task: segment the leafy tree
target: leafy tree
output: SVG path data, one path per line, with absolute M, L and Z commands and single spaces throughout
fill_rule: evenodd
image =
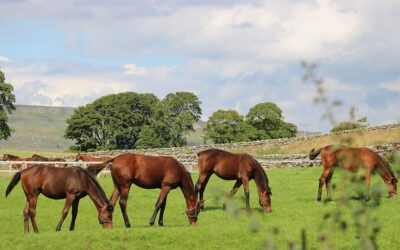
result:
M 259 139 L 272 139 L 277 138 L 292 137 L 296 135 L 297 127 L 293 124 L 285 122 L 283 118 L 282 111 L 276 104 L 269 102 L 260 103 L 251 108 L 249 112 L 246 117 L 246 122 L 258 130 Z
M 192 93 L 188 92 L 177 92 L 168 94 L 161 102 L 160 108 L 161 110 L 158 114 L 158 120 L 165 120 L 164 129 L 166 124 L 169 129 L 169 133 L 163 133 L 166 142 L 168 141 L 167 146 L 173 146 L 173 147 L 186 145 L 186 140 L 184 135 L 191 131 L 194 131 L 193 124 L 199 120 L 201 115 L 201 110 L 200 105 L 201 103 L 196 95 Z
M 11 135 L 12 131 L 8 125 L 8 114 L 11 114 L 14 109 L 15 111 L 15 105 L 14 107 L 15 100 L 15 96 L 13 93 L 14 87 L 10 84 L 5 82 L 5 77 L 4 73 L 0 70 L 0 139 L 5 139 L 7 140 Z
M 212 114 L 207 122 L 205 139 L 210 139 L 216 143 L 226 143 L 244 141 L 248 141 L 255 137 L 256 137 L 257 131 L 249 125 L 245 123 L 243 116 L 239 115 L 237 111 L 233 110 L 218 110 Z
M 77 149 L 84 151 L 98 149 L 127 149 L 134 148 L 142 128 L 144 125 L 149 124 L 149 120 L 153 115 L 156 104 L 159 103 L 159 99 L 153 94 L 141 94 L 130 92 L 108 95 L 98 99 L 92 103 L 77 109 L 73 115 L 67 121 L 68 125 L 64 137 L 75 140 Z
M 364 117 L 359 119 L 355 122 L 342 122 L 338 124 L 338 125 L 331 129 L 331 132 L 335 132 L 354 129 L 363 128 L 368 126 L 367 121 L 367 117 Z
M 130 92 L 126 93 L 113 94 L 102 97 L 92 103 L 77 109 L 73 115 L 67 120 L 68 126 L 65 133 L 65 137 L 75 140 L 76 144 L 76 149 L 84 151 L 99 149 L 128 149 L 139 148 L 160 147 L 181 146 L 186 144 L 184 134 L 193 129 L 193 123 L 199 120 L 201 113 L 200 102 L 195 94 L 184 92 L 180 92 L 169 94 L 161 101 L 152 94 L 141 94 Z

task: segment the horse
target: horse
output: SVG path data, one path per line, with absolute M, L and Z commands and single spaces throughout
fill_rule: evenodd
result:
M 55 162 L 65 162 L 67 161 L 63 158 L 58 158 L 60 157 L 54 158 L 48 158 L 43 156 L 37 155 L 39 154 L 36 154 L 32 155 L 32 157 L 34 160 L 35 161 L 48 162 L 46 161 Z M 58 164 L 63 167 L 67 167 L 67 164 Z
M 2 160 L 5 161 L 34 161 L 34 159 L 32 158 L 21 158 L 21 157 L 10 154 L 4 154 Z M 22 164 L 12 164 L 12 168 L 18 170 L 22 169 Z M 32 164 L 27 164 L 26 167 L 28 168 L 32 166 Z
M 317 150 L 313 149 L 309 152 L 309 157 L 312 161 L 319 155 L 321 155 L 323 170 L 322 174 L 319 180 L 319 184 L 317 200 L 321 202 L 321 197 L 323 186 L 325 183 L 327 191 L 327 200 L 332 201 L 331 190 L 331 182 L 335 166 L 336 167 L 340 167 L 356 173 L 359 168 L 365 168 L 365 180 L 367 188 L 365 199 L 369 200 L 369 193 L 371 176 L 374 171 L 377 170 L 381 177 L 388 186 L 389 188 L 389 196 L 393 198 L 397 196 L 397 183 L 398 181 L 391 169 L 388 163 L 383 160 L 377 153 L 370 149 L 365 147 L 358 148 L 354 148 L 338 145 L 328 145 Z
M 112 159 L 111 173 L 114 184 L 114 190 L 110 199 L 110 204 L 115 205 L 119 197 L 119 203 L 124 220 L 125 226 L 129 228 L 130 224 L 126 210 L 129 191 L 132 183 L 144 189 L 153 189 L 157 188 L 161 189 L 160 194 L 155 205 L 155 208 L 149 222 L 150 226 L 153 226 L 159 209 L 160 213 L 158 221 L 159 226 L 163 226 L 163 216 L 167 200 L 167 196 L 171 189 L 180 188 L 184 196 L 187 205 L 186 212 L 190 226 L 196 224 L 199 211 L 198 203 L 196 199 L 193 182 L 190 174 L 182 164 L 173 157 L 165 156 L 151 156 L 128 153 L 118 155 Z
M 93 162 L 103 162 L 111 159 L 111 157 L 94 157 L 86 154 L 78 153 L 75 158 L 75 161 Z
M 249 181 L 253 179 L 257 186 L 259 197 L 259 203 L 263 210 L 263 211 L 267 213 L 272 211 L 271 204 L 271 197 L 272 193 L 269 185 L 269 181 L 267 176 L 260 164 L 256 160 L 255 158 L 248 154 L 241 154 L 233 153 L 217 149 L 208 149 L 198 153 L 198 161 L 199 177 L 195 186 L 196 198 L 199 194 L 200 207 L 204 210 L 204 205 L 203 194 L 210 177 L 214 173 L 219 177 L 225 180 L 236 180 L 236 181 L 231 192 L 232 197 L 236 192 L 243 183 L 246 200 L 246 208 L 250 210 L 249 196 L 250 198 L 249 187 Z
M 78 167 L 64 168 L 57 168 L 53 166 L 39 165 L 35 165 L 31 167 L 20 171 L 15 174 L 8 186 L 6 190 L 6 198 L 20 180 L 27 199 L 25 207 L 23 211 L 24 217 L 24 232 L 29 234 L 29 217 L 35 233 L 39 233 L 35 218 L 37 199 L 40 193 L 51 199 L 65 199 L 65 203 L 60 220 L 55 230 L 59 232 L 64 221 L 72 204 L 72 218 L 70 226 L 70 231 L 74 230 L 78 210 L 79 200 L 87 195 L 91 198 L 98 211 L 98 219 L 103 228 L 112 228 L 112 217 L 113 207 L 109 202 L 103 190 L 95 178 L 91 176 L 88 172 L 83 169 Z

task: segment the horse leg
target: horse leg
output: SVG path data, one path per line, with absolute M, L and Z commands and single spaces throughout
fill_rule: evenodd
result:
M 79 200 L 81 199 L 77 198 L 76 198 L 72 204 L 72 218 L 70 226 L 70 231 L 73 231 L 75 226 L 75 222 L 78 212 Z
M 161 205 L 160 209 L 160 213 L 158 221 L 159 226 L 163 226 L 163 220 L 164 212 L 166 205 L 167 200 L 167 196 L 166 196 L 163 203 Z
M 333 174 L 333 170 L 335 169 L 332 168 L 328 175 L 326 179 L 325 186 L 326 184 L 327 195 L 327 199 L 328 201 L 332 201 L 331 188 L 331 182 Z
M 34 196 L 29 198 L 29 206 L 28 210 L 29 212 L 29 216 L 31 220 L 32 225 L 35 233 L 39 233 L 39 231 L 36 222 L 35 218 L 36 212 L 36 208 L 38 195 L 36 195 Z
M 159 197 L 155 206 L 154 212 L 153 213 L 150 219 L 150 223 L 149 221 L 150 226 L 153 226 L 155 221 L 155 219 L 159 210 L 166 199 L 166 197 L 168 194 L 171 188 L 170 186 L 162 186 L 161 189 Z
M 120 192 L 119 192 L 117 184 L 114 184 L 114 189 L 112 194 L 109 200 L 110 204 L 114 206 L 115 208 L 115 205 L 120 195 Z
M 371 171 L 367 170 L 365 176 L 366 189 L 365 194 L 365 201 L 368 201 L 369 199 L 370 182 L 371 180 Z
M 27 201 L 23 211 L 24 219 L 24 233 L 29 233 L 29 201 Z
M 249 184 L 249 180 L 246 178 L 242 178 L 242 182 L 243 184 L 244 190 L 246 201 L 246 209 L 250 210 L 250 203 L 249 198 L 250 200 Z
M 64 206 L 60 220 L 56 228 L 56 231 L 60 231 L 62 226 L 63 222 L 65 219 L 72 204 L 77 197 L 74 195 L 67 193 L 65 204 Z
M 206 186 L 211 175 L 212 174 L 207 173 L 203 173 L 201 174 L 200 174 L 199 178 L 195 186 L 195 192 L 196 198 L 198 197 L 198 193 L 200 193 L 199 199 L 200 205 L 200 209 L 204 211 L 204 203 L 203 196 Z
M 231 196 L 233 197 L 236 193 L 238 189 L 239 189 L 242 184 L 242 180 L 240 179 L 236 181 L 230 193 Z M 223 209 L 225 210 L 226 204 L 225 206 L 225 202 L 223 205 Z
M 329 168 L 324 168 L 323 173 L 322 173 L 320 178 L 319 181 L 319 186 L 317 200 L 320 201 L 321 201 L 322 192 L 323 186 L 330 172 Z
M 126 211 L 127 201 L 129 193 L 130 187 L 131 187 L 131 183 L 128 183 L 120 188 L 120 198 L 119 202 L 122 214 L 124 219 L 125 225 L 128 229 L 129 228 L 131 227 L 128 216 Z

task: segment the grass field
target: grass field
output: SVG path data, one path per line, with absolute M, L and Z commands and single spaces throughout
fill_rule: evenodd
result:
M 189 227 L 184 211 L 185 204 L 181 191 L 177 189 L 172 191 L 169 196 L 164 218 L 164 227 L 149 227 L 148 222 L 160 190 L 145 190 L 132 186 L 128 203 L 128 212 L 132 226 L 130 229 L 125 229 L 119 206 L 114 211 L 114 228 L 110 230 L 103 230 L 98 223 L 96 209 L 88 197 L 81 200 L 75 231 L 69 232 L 70 215 L 66 218 L 61 232 L 54 231 L 60 216 L 64 201 L 56 201 L 40 196 L 37 211 L 37 220 L 40 235 L 24 235 L 22 210 L 26 201 L 20 183 L 6 200 L 3 194 L 11 177 L 0 177 L 0 209 L 0 249 L 219 249 L 263 249 L 266 245 L 266 239 L 272 239 L 268 229 L 278 226 L 280 234 L 275 239 L 281 249 L 287 249 L 287 240 L 299 242 L 301 228 L 306 230 L 308 249 L 319 249 L 318 233 L 323 213 L 338 206 L 335 198 L 341 190 L 333 190 L 334 201 L 330 203 L 317 203 L 316 198 L 317 184 L 322 168 L 315 168 L 277 169 L 268 171 L 273 194 L 272 199 L 273 213 L 265 215 L 260 213 L 256 188 L 253 182 L 250 188 L 251 194 L 252 217 L 243 212 L 237 217 L 223 210 L 221 204 L 212 200 L 213 192 L 218 189 L 229 191 L 235 182 L 222 181 L 216 175 L 211 178 L 205 194 L 207 211 L 200 213 L 197 227 Z M 383 198 L 382 203 L 375 213 L 379 216 L 382 228 L 378 238 L 379 249 L 395 249 L 400 245 L 399 228 L 400 215 L 399 211 L 400 199 L 391 200 Z M 338 232 L 333 235 L 336 249 L 358 249 L 358 241 L 355 232 L 351 230 L 345 233 Z M 112 182 L 109 175 L 99 178 L 108 196 L 112 191 Z M 240 207 L 244 207 L 244 196 L 241 189 L 234 199 Z M 338 170 L 333 178 L 333 184 L 339 187 L 341 174 Z M 251 227 L 258 224 L 260 229 L 256 232 L 252 232 Z M 378 176 L 373 176 L 373 182 L 382 183 Z M 193 180 L 197 181 L 197 175 L 193 174 Z

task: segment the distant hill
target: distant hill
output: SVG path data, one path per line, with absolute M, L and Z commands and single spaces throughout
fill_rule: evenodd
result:
M 9 122 L 10 127 L 14 130 L 10 139 L 6 141 L 0 141 L 0 149 L 13 149 L 38 151 L 61 152 L 66 150 L 74 143 L 70 140 L 68 140 L 63 137 L 66 126 L 66 119 L 70 117 L 73 114 L 74 108 L 66 107 L 30 106 L 32 105 L 16 105 L 16 109 L 10 117 Z
M 73 144 L 73 140 L 68 140 L 63 137 L 65 129 L 67 125 L 66 120 L 74 113 L 74 108 L 68 107 L 32 106 L 34 105 L 16 105 L 16 109 L 10 117 L 9 122 L 10 127 L 14 130 L 10 139 L 6 141 L 0 141 L 0 149 L 11 150 L 23 150 L 49 152 L 62 152 L 68 150 Z M 194 125 L 196 131 L 188 134 L 187 139 L 188 145 L 196 145 L 203 144 L 203 140 L 202 136 L 204 135 L 203 128 L 206 122 L 200 121 Z

